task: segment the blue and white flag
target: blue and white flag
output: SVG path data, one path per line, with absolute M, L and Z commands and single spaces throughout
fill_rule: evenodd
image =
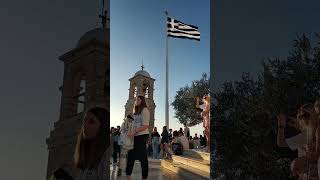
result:
M 200 33 L 197 26 L 186 24 L 170 17 L 167 17 L 167 35 L 171 37 L 182 38 L 190 39 L 200 41 Z

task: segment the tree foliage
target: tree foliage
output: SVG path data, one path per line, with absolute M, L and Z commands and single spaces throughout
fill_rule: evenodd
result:
M 215 146 L 217 157 L 214 159 L 215 171 L 221 172 L 229 179 L 288 179 L 290 178 L 288 165 L 290 161 L 285 161 L 278 152 L 276 146 L 276 114 L 281 110 L 287 111 L 290 115 L 295 116 L 297 108 L 305 103 L 313 103 L 316 98 L 320 96 L 320 48 L 318 43 L 312 47 L 312 42 L 305 35 L 297 36 L 292 50 L 288 57 L 284 59 L 276 58 L 270 58 L 262 63 L 263 68 L 256 81 L 249 73 L 244 73 L 240 81 L 228 82 L 223 83 L 220 89 L 214 92 L 213 96 L 218 103 L 216 105 L 212 104 L 212 119 L 214 130 L 212 133 L 215 140 Z M 315 37 L 319 38 L 318 33 Z
M 172 105 L 175 111 L 175 116 L 179 121 L 182 124 L 187 123 L 189 127 L 190 126 L 193 126 L 198 124 L 202 122 L 202 118 L 200 117 L 200 113 L 197 111 L 195 106 L 196 104 L 196 97 L 200 97 L 200 98 L 204 95 L 209 93 L 208 88 L 209 90 L 209 82 L 207 78 L 207 73 L 203 73 L 201 80 L 193 80 L 191 86 L 187 85 L 186 86 L 179 89 L 176 93 L 175 98 L 171 105 Z

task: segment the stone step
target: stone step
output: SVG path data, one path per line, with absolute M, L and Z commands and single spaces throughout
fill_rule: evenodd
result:
M 163 159 L 162 161 L 161 159 L 161 167 L 169 170 L 174 172 L 179 176 L 185 177 L 183 178 L 186 179 L 190 179 L 205 180 L 209 180 L 210 178 L 210 173 L 194 168 L 190 166 L 185 165 L 181 163 L 170 160 Z
M 180 176 L 177 174 L 167 169 L 163 168 L 160 167 L 162 166 L 157 166 L 150 164 L 151 163 L 152 163 L 155 161 L 151 162 L 149 161 L 149 168 L 148 179 L 153 180 L 195 180 L 195 178 L 191 179 Z M 117 176 L 117 171 L 118 173 L 119 168 L 115 166 L 111 166 L 110 169 L 110 180 L 126 180 L 126 175 L 125 170 L 122 171 L 122 175 L 121 176 Z M 139 162 L 136 162 L 136 163 L 134 166 L 132 174 L 132 180 L 141 180 L 142 178 L 141 171 L 141 167 Z
M 161 163 L 160 159 L 158 159 L 148 158 L 148 160 L 149 164 L 156 165 L 160 166 L 161 164 Z
M 210 173 L 210 161 L 198 159 L 195 159 L 191 157 L 186 157 L 182 156 L 172 155 L 172 158 L 174 162 L 176 162 L 195 168 L 201 170 L 205 172 Z
M 203 160 L 208 161 L 210 161 L 210 153 L 201 151 L 199 150 L 194 150 L 190 149 L 192 150 L 184 150 L 183 152 L 183 156 L 188 157 L 195 159 Z

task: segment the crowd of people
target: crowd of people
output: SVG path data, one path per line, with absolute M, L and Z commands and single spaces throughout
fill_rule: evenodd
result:
M 111 127 L 110 135 L 110 139 L 112 139 L 112 143 L 109 144 L 112 146 L 113 151 L 112 155 L 113 159 L 113 164 L 119 167 L 117 173 L 119 177 L 125 169 L 126 175 L 128 180 L 130 180 L 133 168 L 136 160 L 140 160 L 142 171 L 142 178 L 147 179 L 149 170 L 147 150 L 146 148 L 149 137 L 149 124 L 150 114 L 147 108 L 144 96 L 136 96 L 133 112 L 128 114 L 125 119 L 121 126 Z
M 204 105 L 199 105 L 199 98 L 195 107 L 201 110 L 201 115 L 204 120 L 204 125 L 205 129 L 199 138 L 197 134 L 193 137 L 190 136 L 190 131 L 186 124 L 183 131 L 183 129 L 172 131 L 172 129 L 167 130 L 166 126 L 163 127 L 160 135 L 155 126 L 150 135 L 149 129 L 150 113 L 147 107 L 144 96 L 136 96 L 133 111 L 127 115 L 121 126 L 113 127 L 109 130 L 110 117 L 110 113 L 107 109 L 100 107 L 94 107 L 87 110 L 83 117 L 81 129 L 79 133 L 74 153 L 74 157 L 72 161 L 67 161 L 50 176 L 50 180 L 62 179 L 71 180 L 75 179 L 80 180 L 89 180 L 87 179 L 98 180 L 107 179 L 110 174 L 110 170 L 108 154 L 112 154 L 113 164 L 119 167 L 117 172 L 119 176 L 125 171 L 127 180 L 131 180 L 131 176 L 135 162 L 135 160 L 139 160 L 141 164 L 142 179 L 145 180 L 148 178 L 149 167 L 148 160 L 148 154 L 154 158 L 167 158 L 171 159 L 173 155 L 182 155 L 185 150 L 196 148 L 201 148 L 208 147 L 209 137 L 208 138 L 209 130 L 209 96 L 203 96 Z
M 167 130 L 167 126 L 163 126 L 161 134 L 158 131 L 157 127 L 154 127 L 147 142 L 146 149 L 149 157 L 156 159 L 164 158 L 171 159 L 173 154 L 178 155 L 182 155 L 184 150 L 193 149 L 202 149 L 207 147 L 207 140 L 204 132 L 198 137 L 198 133 L 195 133 L 194 137 L 190 136 L 190 132 L 189 128 L 185 125 L 184 131 L 181 127 L 180 130 L 171 131 L 172 129 Z M 121 146 L 122 144 L 120 136 L 121 136 L 121 126 L 111 127 L 111 138 L 113 142 L 113 154 L 112 152 L 113 159 L 113 164 L 119 166 L 120 162 L 119 157 L 121 157 Z M 118 174 L 121 175 L 121 171 L 118 171 Z
M 300 180 L 308 180 L 319 179 L 320 169 L 320 128 L 319 118 L 320 112 L 320 100 L 318 100 L 313 104 L 304 104 L 297 110 L 296 117 L 290 117 L 287 112 L 281 111 L 277 116 L 278 124 L 277 139 L 277 143 L 279 147 L 289 147 L 292 151 L 296 150 L 298 151 L 297 156 L 292 160 L 291 165 L 291 173 L 295 176 Z M 288 132 L 293 129 L 297 132 L 292 137 L 288 136 Z
M 194 137 L 190 136 L 190 133 L 189 128 L 185 127 L 184 132 L 182 129 L 173 131 L 170 128 L 168 132 L 166 126 L 164 126 L 161 135 L 158 132 L 156 127 L 154 128 L 147 146 L 148 151 L 148 155 L 153 157 L 154 158 L 166 158 L 170 159 L 173 154 L 177 155 L 181 155 L 183 154 L 183 150 L 194 149 L 202 148 L 206 147 L 206 141 L 207 143 L 206 137 L 205 135 L 198 137 L 197 132 Z

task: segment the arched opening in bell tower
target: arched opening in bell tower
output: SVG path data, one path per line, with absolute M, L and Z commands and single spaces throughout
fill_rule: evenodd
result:
M 133 94 L 135 94 L 133 96 L 134 98 L 138 96 L 137 95 L 138 88 L 135 86 L 133 90 Z
M 78 98 L 77 101 L 77 114 L 80 113 L 82 113 L 85 109 L 85 95 L 86 83 L 84 79 L 83 78 L 80 82 L 79 93 L 77 97 Z
M 144 89 L 144 94 L 145 98 L 149 98 L 149 88 L 147 87 L 145 88 Z
M 143 94 L 145 98 L 150 98 L 150 94 L 149 83 L 148 82 L 144 82 L 143 85 Z

